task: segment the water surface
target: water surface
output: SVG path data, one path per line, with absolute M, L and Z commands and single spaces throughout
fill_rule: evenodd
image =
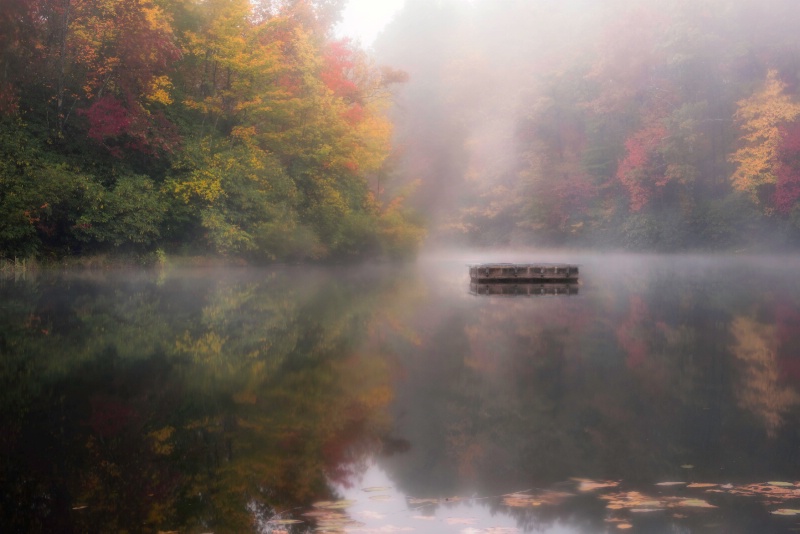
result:
M 3 418 L 0 522 L 14 532 L 490 532 L 784 532 L 800 528 L 800 409 L 800 261 L 790 257 L 466 254 L 424 258 L 410 266 L 372 265 L 358 266 L 47 273 L 0 281 L 0 412 Z M 581 265 L 579 289 L 563 295 L 491 296 L 471 294 L 466 264 L 482 261 L 565 261 Z

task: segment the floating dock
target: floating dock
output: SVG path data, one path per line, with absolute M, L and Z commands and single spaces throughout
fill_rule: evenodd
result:
M 539 283 L 549 282 L 570 283 L 577 283 L 579 276 L 579 266 L 569 264 L 523 264 L 501 263 L 484 263 L 486 264 L 470 265 L 469 270 L 470 278 L 473 283 L 506 283 L 510 282 Z

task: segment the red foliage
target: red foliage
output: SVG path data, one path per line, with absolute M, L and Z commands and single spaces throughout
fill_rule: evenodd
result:
M 651 167 L 661 140 L 668 134 L 666 128 L 661 124 L 657 122 L 641 129 L 628 138 L 625 143 L 627 155 L 619 164 L 617 172 L 617 178 L 628 191 L 630 199 L 630 207 L 632 211 L 639 211 L 649 203 L 653 195 L 655 186 L 662 186 L 666 184 L 663 169 L 657 170 Z
M 343 114 L 343 118 L 351 125 L 355 125 L 362 121 L 365 115 L 364 110 L 362 106 L 356 103 L 350 106 L 347 111 Z
M 13 114 L 17 111 L 18 101 L 13 85 L 11 83 L 0 81 L 0 114 L 4 114 L 9 115 Z
M 784 301 L 776 304 L 774 308 L 775 322 L 777 328 L 776 335 L 778 342 L 778 363 L 780 371 L 780 378 L 782 382 L 796 384 L 800 383 L 800 337 L 800 312 L 794 304 Z
M 345 427 L 325 441 L 322 445 L 321 451 L 325 467 L 326 474 L 330 479 L 347 488 L 353 487 L 359 475 L 364 470 L 362 461 L 365 451 L 371 450 L 371 441 L 365 437 L 365 424 L 366 414 L 359 412 L 357 408 L 353 414 L 353 420 L 347 422 Z
M 320 75 L 322 80 L 329 89 L 333 91 L 335 95 L 341 97 L 350 102 L 357 102 L 359 98 L 359 90 L 357 85 L 349 78 L 355 65 L 354 51 L 348 38 L 334 41 L 328 43 L 323 53 L 324 66 Z
M 130 405 L 115 399 L 99 395 L 91 398 L 91 414 L 88 422 L 93 431 L 98 435 L 104 438 L 114 437 L 118 435 L 128 428 L 130 424 L 137 420 L 137 413 Z
M 128 131 L 133 121 L 128 110 L 113 96 L 107 95 L 97 100 L 86 110 L 83 113 L 89 121 L 89 129 L 88 134 L 91 139 L 101 143 L 110 138 L 116 137 Z
M 562 179 L 549 182 L 537 191 L 537 195 L 548 199 L 548 226 L 562 228 L 581 215 L 588 209 L 590 202 L 597 196 L 597 188 L 589 176 L 583 173 L 564 174 Z
M 97 100 L 87 109 L 79 112 L 88 118 L 89 124 L 88 136 L 95 141 L 104 146 L 113 154 L 118 157 L 122 155 L 122 148 L 149 154 L 155 154 L 160 151 L 170 153 L 179 145 L 178 129 L 160 113 L 148 113 L 135 101 L 130 97 L 125 104 L 113 96 L 107 95 Z
M 800 196 L 800 124 L 795 124 L 788 127 L 781 128 L 782 145 L 779 150 L 779 161 L 776 171 L 776 188 L 773 199 L 776 210 L 781 213 L 789 213 Z
M 628 355 L 626 362 L 627 366 L 632 369 L 638 367 L 646 361 L 649 350 L 648 345 L 642 336 L 642 325 L 646 325 L 650 322 L 649 311 L 646 303 L 640 296 L 632 296 L 630 299 L 630 310 L 627 318 L 616 330 L 616 335 L 618 342 Z

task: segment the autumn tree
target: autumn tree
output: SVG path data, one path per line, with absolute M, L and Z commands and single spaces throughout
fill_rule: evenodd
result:
M 777 179 L 780 149 L 783 137 L 781 127 L 790 123 L 800 116 L 800 105 L 790 95 L 786 94 L 786 84 L 780 80 L 778 72 L 774 69 L 768 71 L 765 83 L 762 88 L 751 96 L 739 102 L 735 117 L 739 122 L 742 133 L 740 139 L 743 146 L 731 155 L 731 161 L 737 166 L 730 179 L 735 189 L 747 193 L 755 202 L 765 205 L 764 209 L 768 211 L 773 208 L 769 204 Z
M 795 206 L 800 194 L 800 125 L 794 123 L 780 128 L 781 144 L 778 151 L 778 163 L 776 173 L 776 178 L 774 200 L 775 209 L 780 213 L 785 214 L 790 212 Z

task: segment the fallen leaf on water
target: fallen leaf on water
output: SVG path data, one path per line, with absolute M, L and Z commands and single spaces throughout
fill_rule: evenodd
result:
M 596 481 L 588 479 L 574 479 L 579 482 L 578 490 L 583 492 L 590 491 L 602 488 L 617 487 L 620 483 L 616 481 Z
M 341 516 L 341 517 L 322 520 L 318 520 L 318 532 L 330 531 L 339 532 L 348 528 L 357 528 L 367 526 L 362 523 L 346 517 L 347 516 Z
M 317 508 L 334 509 L 345 509 L 357 503 L 353 500 L 341 500 L 339 501 L 323 501 L 315 503 L 311 505 Z
M 82 510 L 88 508 L 88 505 L 80 505 L 72 508 L 72 510 Z
M 506 493 L 506 494 L 502 496 L 508 499 L 528 499 L 532 496 L 531 495 L 530 493 Z
M 311 510 L 302 513 L 302 515 L 310 517 L 327 517 L 333 514 L 338 514 L 338 512 L 329 511 L 323 510 Z
M 700 499 L 684 499 L 674 504 L 674 506 L 679 507 L 685 507 L 708 508 L 716 508 L 716 506 L 712 505 L 705 501 Z
M 666 486 L 685 485 L 686 483 L 687 482 L 675 481 L 666 481 L 668 482 L 663 482 L 657 483 L 654 485 L 661 486 Z
M 619 529 L 629 529 L 633 527 L 633 525 L 629 523 L 621 523 L 617 525 L 618 530 Z
M 714 487 L 718 486 L 718 484 L 712 483 L 692 483 L 687 486 L 689 488 L 707 488 Z
M 778 481 L 771 481 L 767 483 L 772 486 L 787 487 L 793 487 L 794 485 L 793 483 Z
M 440 500 L 439 499 L 421 498 L 408 498 L 409 505 L 410 504 L 438 504 Z
M 303 523 L 303 521 L 294 519 L 272 519 L 268 521 L 270 524 L 281 525 L 298 524 Z
M 362 491 L 367 492 L 378 492 L 387 491 L 393 489 L 390 487 L 384 487 L 375 486 L 371 487 L 363 488 Z
M 534 495 L 519 493 L 511 494 L 504 497 L 503 502 L 506 506 L 515 507 L 542 506 L 542 504 L 551 505 L 556 505 L 560 504 L 569 497 L 575 496 L 569 493 L 551 491 L 553 492 L 544 492 L 540 494 Z
M 798 515 L 800 514 L 800 510 L 796 509 L 780 509 L 770 512 L 775 515 L 791 516 Z
M 630 512 L 635 513 L 642 513 L 655 512 L 662 511 L 665 509 L 663 508 L 634 508 L 630 510 Z
M 681 468 L 688 469 L 693 469 L 694 467 L 694 465 L 689 464 L 688 464 L 681 465 Z

